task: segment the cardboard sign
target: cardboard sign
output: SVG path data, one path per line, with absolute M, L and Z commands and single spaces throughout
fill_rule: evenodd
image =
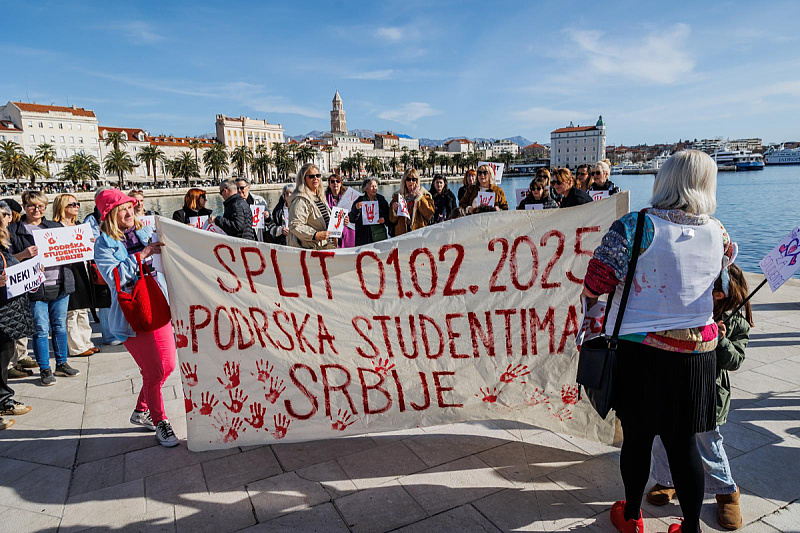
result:
M 518 204 L 525 200 L 528 197 L 529 189 L 527 188 L 523 189 L 516 189 L 516 194 L 517 202 Z
M 774 292 L 796 273 L 800 265 L 800 260 L 797 255 L 800 255 L 800 226 L 798 226 L 788 235 L 759 263 L 762 271 L 767 279 L 771 289 Z
M 344 221 L 347 215 L 347 211 L 345 209 L 338 207 L 333 207 L 331 210 L 331 215 L 327 230 L 330 234 L 330 238 L 342 238 L 343 232 L 345 226 Z
M 252 217 L 252 227 L 255 229 L 263 229 L 265 226 L 264 219 L 264 215 L 266 207 L 262 204 L 255 204 L 250 206 Z
M 492 191 L 478 191 L 478 205 L 482 207 L 486 206 L 487 207 L 494 207 L 495 203 L 495 193 Z
M 490 166 L 494 170 L 495 174 L 495 184 L 500 185 L 502 178 L 504 167 L 504 163 L 498 163 L 482 161 L 478 163 L 478 167 L 485 165 Z
M 591 191 L 592 190 L 588 191 L 588 193 L 592 198 L 594 201 L 598 201 L 609 197 L 610 195 L 609 191 Z
M 196 217 L 189 217 L 189 225 L 190 225 L 199 229 L 204 229 L 204 226 L 208 220 L 208 216 L 200 216 Z
M 37 230 L 33 232 L 34 241 L 39 250 L 39 255 L 44 267 L 68 264 L 90 260 L 94 258 L 94 244 L 91 240 L 94 234 L 88 223 L 75 226 Z
M 524 206 L 526 211 L 527 210 L 540 210 L 544 209 L 544 204 L 527 204 Z
M 398 195 L 398 199 L 396 213 L 397 216 L 401 216 L 411 219 L 409 212 L 408 205 L 403 195 Z
M 6 268 L 5 273 L 9 276 L 6 284 L 7 294 L 7 298 L 12 298 L 28 292 L 35 292 L 45 280 L 44 270 L 39 255 L 27 261 Z
M 378 220 L 380 217 L 379 209 L 379 205 L 378 201 L 363 201 L 362 204 L 362 223 L 365 225 L 374 225 L 378 224 Z
M 302 254 L 290 248 L 203 233 L 161 217 L 157 223 L 166 245 L 162 253 L 183 379 L 188 445 L 192 451 L 321 439 L 478 420 L 506 419 L 607 443 L 617 438 L 614 415 L 602 421 L 575 383 L 578 357 L 574 341 L 581 324 L 581 282 L 593 251 L 620 212 L 628 212 L 628 193 L 619 193 L 607 202 L 614 206 L 591 203 L 578 210 L 546 210 L 531 224 L 532 214 L 519 210 L 492 217 L 463 217 L 369 245 L 319 254 Z M 506 255 L 498 242 L 509 242 Z

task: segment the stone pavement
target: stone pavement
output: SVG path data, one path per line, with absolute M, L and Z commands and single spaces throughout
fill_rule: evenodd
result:
M 75 379 L 59 378 L 56 387 L 40 388 L 35 378 L 13 382 L 19 399 L 35 407 L 10 430 L 0 432 L 0 531 L 7 533 L 29 532 L 128 531 L 166 532 L 291 531 L 417 532 L 430 531 L 613 531 L 607 516 L 612 502 L 623 497 L 616 449 L 516 423 L 501 421 L 459 424 L 335 440 L 191 453 L 184 443 L 172 450 L 159 447 L 152 435 L 127 422 L 142 382 L 135 364 L 125 350 L 111 348 L 86 360 L 70 360 L 83 373 Z M 723 431 L 734 477 L 741 486 L 745 533 L 800 530 L 800 284 L 793 280 L 774 295 L 765 287 L 755 300 L 756 321 L 743 369 L 732 374 L 734 389 L 732 412 Z M 185 438 L 185 420 L 179 372 L 175 372 L 165 385 L 166 408 L 180 438 Z M 658 508 L 644 504 L 648 532 L 664 532 L 681 512 L 676 504 Z M 704 531 L 717 531 L 713 497 L 704 505 Z M 752 288 L 761 279 L 750 275 Z

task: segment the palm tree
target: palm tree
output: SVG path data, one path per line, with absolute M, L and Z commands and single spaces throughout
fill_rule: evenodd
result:
M 132 172 L 135 166 L 135 163 L 129 154 L 125 151 L 118 149 L 114 149 L 108 153 L 104 159 L 104 169 L 106 173 L 113 173 L 118 175 L 118 185 L 120 189 L 124 189 L 124 174 L 128 172 Z M 106 140 L 107 144 L 109 144 L 107 138 Z
M 27 160 L 21 146 L 15 142 L 11 141 L 0 142 L 0 167 L 7 178 L 16 180 L 17 186 L 19 190 L 19 179 L 26 175 L 26 168 Z
M 467 156 L 465 160 L 465 162 L 469 168 L 473 168 L 478 166 L 477 165 L 480 159 L 479 158 L 478 154 L 474 152 L 470 152 Z
M 197 161 L 193 158 L 191 153 L 187 151 L 188 152 L 183 152 L 173 160 L 173 165 L 172 173 L 174 178 L 185 180 L 187 186 L 190 186 L 190 180 L 193 178 L 200 178 L 200 169 Z
M 192 139 L 189 143 L 189 147 L 194 150 L 195 154 L 195 161 L 198 168 L 199 168 L 199 160 L 198 151 L 202 146 L 203 143 L 198 139 Z
M 360 178 L 361 174 L 365 160 L 364 156 L 361 152 L 357 151 L 352 157 L 353 162 L 356 168 L 355 169 L 358 173 Z
M 120 150 L 120 146 L 127 146 L 127 140 L 123 137 L 122 132 L 107 132 L 104 142 L 105 146 L 111 145 L 114 151 Z
M 150 145 L 142 148 L 139 152 L 136 157 L 139 162 L 145 164 L 148 178 L 150 175 L 150 169 L 152 165 L 154 183 L 157 182 L 157 163 L 164 160 L 165 154 L 158 146 Z
M 215 180 L 219 180 L 220 175 L 226 175 L 229 171 L 227 148 L 222 144 L 216 143 L 211 146 L 203 155 L 203 160 L 205 171 L 208 174 L 214 176 Z
M 383 169 L 383 164 L 378 157 L 372 157 L 367 161 L 366 165 L 366 169 L 369 175 L 375 176 L 379 176 Z
M 230 156 L 232 164 L 237 171 L 239 177 L 246 177 L 247 170 L 252 162 L 253 160 L 253 151 L 248 146 L 242 145 L 233 149 Z
M 313 160 L 316 154 L 316 150 L 314 150 L 311 146 L 305 145 L 298 148 L 295 155 L 296 159 L 301 165 Z
M 326 146 L 321 150 L 324 152 L 328 154 L 328 171 L 331 171 L 331 157 L 330 155 L 334 150 L 332 146 Z
M 34 188 L 36 179 L 38 177 L 44 177 L 46 174 L 46 170 L 38 156 L 34 156 L 24 155 L 25 163 L 25 172 L 30 180 L 30 189 Z
M 251 167 L 251 169 L 256 175 L 261 182 L 266 183 L 269 172 L 270 165 L 272 164 L 272 160 L 268 153 L 263 151 L 259 151 L 257 146 L 257 154 L 254 158 Z
M 449 167 L 452 163 L 452 162 L 451 158 L 447 155 L 445 154 L 441 154 L 443 155 L 437 157 L 438 162 L 440 166 L 443 170 L 442 169 L 442 173 L 446 174 Z
M 392 169 L 393 173 L 396 174 L 397 172 L 397 167 L 399 163 L 398 159 L 396 157 L 392 157 L 389 161 L 389 165 Z
M 355 166 L 355 164 L 352 157 L 346 157 L 341 160 L 339 167 L 340 171 L 352 177 L 352 173 Z
M 39 160 L 46 165 L 46 174 L 49 178 L 51 176 L 49 164 L 56 161 L 56 150 L 54 146 L 50 144 L 43 143 L 36 147 L 36 155 Z
M 100 165 L 95 157 L 91 155 L 87 155 L 83 153 L 77 153 L 68 159 L 60 174 L 60 178 L 64 180 L 69 180 L 76 184 L 80 181 L 81 182 L 92 179 L 99 179 L 101 169 Z
M 452 163 L 455 168 L 457 173 L 460 173 L 464 163 L 464 158 L 463 154 L 459 153 L 455 153 L 452 157 Z
M 400 161 L 403 165 L 404 172 L 410 165 L 411 163 L 411 156 L 406 152 L 404 152 L 400 159 Z
M 288 151 L 289 156 L 291 157 L 293 161 L 296 161 L 295 156 L 296 158 L 296 153 L 299 147 L 299 145 L 293 142 L 293 143 L 286 145 L 286 147 Z
M 435 173 L 435 166 L 439 160 L 437 155 L 435 151 L 430 151 L 428 155 L 428 160 L 427 162 L 431 170 L 431 174 Z

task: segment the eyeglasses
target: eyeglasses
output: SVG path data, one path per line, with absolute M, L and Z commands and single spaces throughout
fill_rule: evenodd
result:
M 38 211 L 45 212 L 46 210 L 46 206 L 38 206 L 34 204 L 28 204 L 24 206 L 26 207 L 24 208 L 29 209 L 32 211 Z
M 593 176 L 597 175 L 601 175 L 603 173 L 599 171 L 594 171 L 589 174 Z
M 477 171 L 477 173 L 476 174 L 480 176 L 481 175 L 486 175 L 488 176 L 490 174 L 489 171 Z
M 343 182 L 339 179 L 328 179 L 329 183 L 340 183 Z
M 316 173 L 318 174 L 306 174 L 306 178 L 313 179 L 321 179 L 322 175 L 321 173 Z
M 3 211 L 2 216 L 12 218 L 12 215 L 9 213 L 4 212 Z
M 71 202 L 73 203 L 66 204 L 66 208 L 67 207 L 73 208 L 80 207 L 80 202 Z
M 586 175 L 590 174 L 586 171 L 579 171 L 581 172 L 577 172 L 578 177 L 579 176 Z
M 240 191 L 246 190 L 249 186 L 237 186 L 237 190 Z
M 405 180 L 408 182 L 416 182 L 419 180 L 416 178 L 410 177 Z

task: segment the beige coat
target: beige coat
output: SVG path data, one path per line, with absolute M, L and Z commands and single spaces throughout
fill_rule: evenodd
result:
M 287 246 L 309 249 L 329 249 L 337 247 L 334 239 L 320 241 L 314 240 L 315 234 L 320 231 L 327 231 L 323 214 L 315 203 L 315 199 L 305 194 L 295 193 L 292 197 L 289 209 L 289 220 L 288 224 L 289 232 L 287 236 Z M 323 205 L 330 218 L 330 212 L 327 204 L 323 198 Z

